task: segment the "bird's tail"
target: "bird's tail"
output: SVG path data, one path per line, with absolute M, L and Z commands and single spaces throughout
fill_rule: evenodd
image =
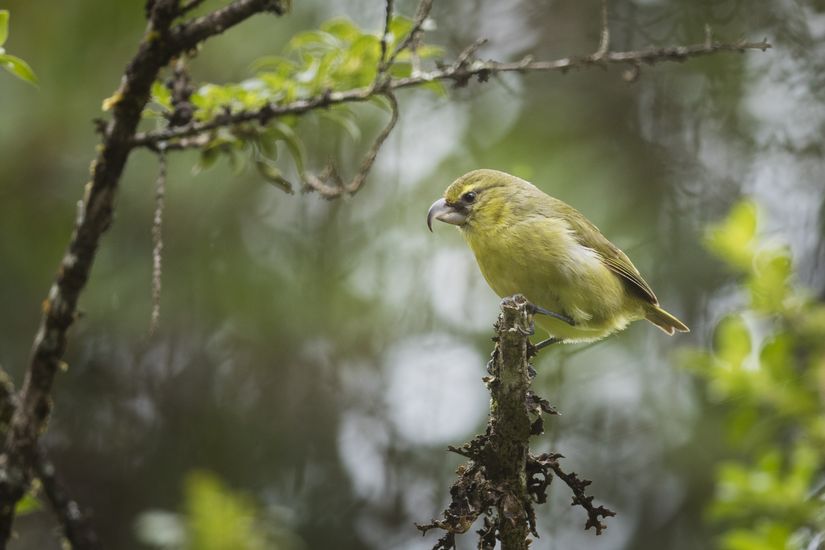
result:
M 646 310 L 646 319 L 668 334 L 673 335 L 675 331 L 682 332 L 690 332 L 690 330 L 685 324 L 669 313 L 656 305 L 650 305 Z

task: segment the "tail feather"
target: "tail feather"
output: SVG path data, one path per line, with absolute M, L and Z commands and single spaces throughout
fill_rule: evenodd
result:
M 655 305 L 651 305 L 646 311 L 646 319 L 668 334 L 673 335 L 675 331 L 682 332 L 690 332 L 689 328 L 677 318 L 661 308 Z

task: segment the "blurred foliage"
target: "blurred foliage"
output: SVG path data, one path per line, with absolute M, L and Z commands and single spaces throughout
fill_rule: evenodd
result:
M 22 59 L 13 55 L 5 53 L 4 45 L 8 37 L 10 14 L 8 10 L 0 10 L 0 66 L 20 79 L 33 85 L 37 85 L 37 79 L 31 67 Z
M 203 471 L 196 471 L 189 474 L 185 482 L 184 499 L 184 510 L 182 514 L 156 510 L 144 512 L 136 521 L 136 530 L 139 539 L 147 545 L 165 550 L 295 550 L 303 547 L 298 538 L 288 530 L 280 527 L 281 522 L 270 514 L 268 518 L 248 495 L 228 489 L 214 474 Z
M 825 416 L 825 306 L 792 280 L 792 258 L 787 246 L 758 238 L 758 217 L 756 205 L 748 201 L 737 204 L 724 221 L 708 229 L 705 244 L 737 274 L 744 304 L 723 318 L 715 328 L 713 351 L 697 351 L 689 355 L 686 363 L 707 381 L 712 398 L 723 406 L 725 430 L 731 456 L 716 468 L 716 493 L 709 510 L 710 517 L 722 527 L 721 546 L 726 550 L 806 549 L 825 530 L 825 511 L 821 491 L 825 469 Z
M 30 489 L 16 505 L 15 510 L 15 515 L 18 516 L 29 514 L 41 510 L 43 507 L 41 501 L 37 498 L 37 493 L 39 493 L 39 482 L 35 482 Z
M 289 105 L 301 100 L 319 99 L 331 93 L 361 89 L 366 90 L 380 78 L 398 78 L 411 76 L 413 68 L 413 54 L 408 46 L 401 47 L 413 29 L 413 20 L 396 14 L 389 23 L 382 63 L 381 33 L 364 31 L 349 19 L 339 17 L 322 23 L 318 29 L 299 33 L 289 40 L 282 55 L 268 55 L 251 64 L 254 76 L 238 83 L 222 84 L 201 84 L 191 97 L 195 121 L 207 122 L 244 111 L 255 111 L 267 105 L 275 107 Z M 263 125 L 252 122 L 217 129 L 211 133 L 208 143 L 202 146 L 198 170 L 209 168 L 223 154 L 237 170 L 242 168 L 244 159 L 238 154 L 246 153 L 264 179 L 290 193 L 295 187 L 285 176 L 284 168 L 278 164 L 278 144 L 282 143 L 291 158 L 298 177 L 302 178 L 306 168 L 306 147 L 296 128 L 303 117 L 292 115 L 279 117 Z M 331 122 L 357 141 L 362 136 L 353 108 L 346 105 L 333 105 L 324 109 L 314 111 L 310 114 Z M 168 118 L 173 115 L 175 107 L 169 83 L 156 82 L 152 89 L 152 101 L 145 115 L 150 118 Z M 432 59 L 444 53 L 440 47 L 422 43 L 417 46 L 414 54 L 421 60 Z M 389 109 L 384 96 L 374 95 L 368 100 L 384 109 Z M 444 91 L 441 82 L 433 82 L 423 86 L 440 93 Z

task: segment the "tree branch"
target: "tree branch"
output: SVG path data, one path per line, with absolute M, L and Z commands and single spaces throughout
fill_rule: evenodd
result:
M 37 438 L 45 428 L 51 407 L 50 394 L 55 375 L 63 363 L 68 329 L 75 319 L 77 300 L 88 279 L 100 239 L 112 222 L 113 205 L 118 183 L 132 147 L 135 131 L 149 97 L 149 91 L 159 72 L 175 55 L 261 11 L 283 12 L 280 2 L 269 0 L 237 0 L 228 6 L 170 30 L 171 25 L 178 12 L 178 0 L 157 0 L 151 6 L 150 21 L 136 54 L 127 67 L 118 90 L 107 102 L 114 115 L 106 127 L 96 160 L 92 164 L 92 175 L 79 206 L 74 231 L 43 309 L 41 324 L 34 341 L 31 359 L 6 439 L 0 463 L 6 469 L 0 483 L 0 547 L 4 547 L 11 534 L 15 505 L 25 493 L 32 476 L 32 468 L 37 462 Z
M 213 36 L 220 34 L 255 14 L 263 12 L 270 12 L 280 16 L 286 12 L 283 0 L 235 0 L 231 4 L 176 27 L 172 29 L 169 38 L 169 47 L 178 53 L 193 49 L 201 42 Z
M 45 449 L 39 444 L 33 466 L 37 478 L 41 481 L 44 492 L 55 514 L 62 525 L 64 535 L 71 545 L 72 550 L 97 550 L 102 548 L 101 542 L 77 502 L 72 499 L 57 478 L 54 465 L 48 460 Z
M 458 479 L 451 488 L 451 503 L 441 518 L 417 527 L 425 534 L 432 529 L 440 529 L 446 532 L 434 545 L 434 550 L 447 550 L 455 547 L 455 535 L 467 532 L 479 517 L 484 516 L 483 528 L 479 530 L 479 548 L 492 550 L 500 540 L 502 550 L 527 550 L 531 536 L 538 537 L 533 503 L 546 503 L 548 489 L 554 475 L 561 477 L 574 492 L 574 503 L 584 506 L 590 516 L 586 527 L 595 527 L 598 534 L 606 526 L 599 520 L 614 514 L 608 509 L 591 505 L 593 498 L 586 495 L 583 490 L 590 482 L 562 471 L 557 462 L 558 454 L 533 457 L 529 452 L 529 437 L 543 433 L 543 414 L 554 415 L 559 413 L 546 401 L 529 389 L 534 375 L 528 360 L 533 350 L 528 338 L 533 332 L 532 307 L 520 294 L 502 301 L 500 314 L 496 326 L 496 344 L 487 368 L 490 375 L 484 379 L 491 394 L 490 414 L 486 432 L 458 448 L 452 446 L 447 449 L 471 460 L 457 469 Z
M 685 46 L 651 48 L 639 50 L 601 53 L 601 47 L 595 54 L 584 57 L 567 57 L 554 60 L 535 61 L 529 56 L 517 62 L 506 62 L 473 60 L 471 56 L 482 43 L 476 42 L 463 52 L 453 64 L 435 70 L 387 80 L 383 85 L 333 92 L 284 104 L 268 104 L 258 109 L 238 111 L 217 116 L 214 120 L 147 132 L 137 133 L 131 146 L 155 149 L 160 142 L 168 142 L 169 148 L 176 149 L 175 140 L 200 135 L 220 128 L 231 127 L 250 122 L 265 124 L 274 118 L 303 113 L 340 104 L 365 102 L 376 96 L 401 89 L 416 87 L 439 81 L 450 81 L 459 86 L 465 85 L 473 78 L 484 81 L 497 74 L 509 72 L 529 73 L 536 72 L 568 71 L 572 69 L 582 69 L 600 65 L 629 65 L 634 68 L 644 64 L 679 61 L 724 52 L 744 52 L 750 50 L 765 50 L 773 47 L 767 41 L 753 42 L 741 41 L 733 43 L 706 42 Z M 602 46 L 607 43 L 610 35 L 602 34 Z
M 95 550 L 100 548 L 99 538 L 86 517 L 76 502 L 72 500 L 57 479 L 54 467 L 48 459 L 45 450 L 42 445 L 38 445 L 35 457 L 35 461 L 32 466 L 36 477 L 41 480 L 44 493 L 62 526 L 65 537 L 70 543 L 73 550 Z M 0 439 L 5 438 L 9 428 L 10 422 L 16 408 L 17 395 L 15 393 L 14 384 L 4 369 L 0 368 Z

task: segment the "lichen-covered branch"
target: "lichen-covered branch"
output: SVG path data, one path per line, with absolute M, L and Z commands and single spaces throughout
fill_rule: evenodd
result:
M 496 328 L 496 344 L 488 366 L 489 376 L 484 379 L 491 394 L 490 415 L 485 433 L 459 447 L 448 447 L 451 451 L 471 459 L 457 469 L 458 478 L 451 488 L 451 503 L 440 518 L 416 527 L 425 534 L 432 529 L 440 529 L 446 532 L 435 544 L 434 550 L 447 550 L 455 547 L 456 535 L 466 533 L 480 517 L 484 518 L 479 533 L 478 548 L 492 550 L 500 541 L 502 550 L 527 550 L 531 537 L 538 537 L 534 504 L 545 504 L 549 487 L 554 476 L 563 480 L 574 493 L 573 503 L 583 506 L 588 513 L 586 528 L 594 527 L 599 535 L 606 527 L 601 520 L 615 514 L 605 507 L 592 505 L 593 497 L 584 494 L 589 481 L 580 479 L 575 473 L 566 474 L 558 464 L 559 454 L 545 454 L 535 457 L 529 453 L 530 437 L 543 433 L 543 415 L 559 414 L 548 402 L 535 394 L 530 388 L 534 374 L 528 360 L 535 351 L 528 340 L 533 331 L 532 306 L 520 295 L 503 300 Z

